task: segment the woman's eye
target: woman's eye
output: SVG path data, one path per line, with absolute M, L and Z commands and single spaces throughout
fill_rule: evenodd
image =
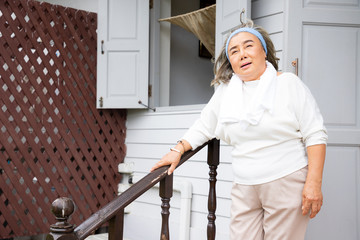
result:
M 245 48 L 252 47 L 252 45 L 250 44 L 245 46 L 247 47 Z

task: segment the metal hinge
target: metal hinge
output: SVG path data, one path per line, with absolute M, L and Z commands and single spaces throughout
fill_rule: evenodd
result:
M 152 97 L 152 86 L 153 85 L 149 84 L 148 89 L 148 96 L 149 98 Z
M 153 7 L 153 0 L 149 0 L 149 8 L 152 9 Z

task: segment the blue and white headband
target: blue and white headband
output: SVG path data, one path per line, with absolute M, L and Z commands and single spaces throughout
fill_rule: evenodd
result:
M 256 30 L 252 28 L 244 27 L 245 28 L 240 28 L 231 33 L 231 34 L 228 39 L 226 45 L 226 50 L 225 48 L 227 58 L 230 62 L 228 54 L 228 47 L 229 43 L 232 38 L 233 37 L 237 34 L 241 32 L 248 32 L 256 36 L 260 41 L 263 47 L 266 54 L 267 54 L 267 48 L 266 43 L 262 35 Z

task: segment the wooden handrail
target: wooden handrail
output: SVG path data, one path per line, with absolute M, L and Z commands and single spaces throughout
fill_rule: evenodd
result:
M 58 222 L 50 227 L 49 239 L 60 240 L 60 239 L 75 240 L 83 240 L 105 223 L 109 221 L 110 225 L 109 229 L 114 228 L 119 229 L 119 226 L 115 227 L 112 224 L 123 224 L 124 208 L 156 184 L 165 179 L 169 179 L 167 173 L 169 166 L 165 166 L 152 171 L 129 188 L 95 213 L 74 229 L 74 228 L 71 224 L 67 223 L 67 219 L 72 213 L 72 211 L 66 211 L 63 209 L 64 205 L 63 201 L 73 201 L 65 198 L 56 199 L 53 203 L 52 210 Z M 207 145 L 209 144 L 213 150 L 208 150 L 208 163 L 210 167 L 210 172 L 214 171 L 214 165 L 218 166 L 219 144 L 218 140 L 213 139 L 194 150 L 184 153 L 177 167 L 181 166 L 186 161 Z M 214 226 L 215 217 L 216 199 L 209 200 L 209 221 L 211 221 L 208 226 L 208 239 L 214 239 L 215 233 L 215 224 Z M 167 199 L 164 204 L 166 205 L 170 197 L 168 192 L 161 187 L 162 194 Z M 209 180 L 211 185 L 215 188 L 216 178 L 214 181 L 214 173 L 212 173 Z M 209 196 L 216 197 L 214 190 L 209 190 Z M 213 237 L 209 237 L 209 229 L 213 231 Z M 116 238 L 109 233 L 109 239 L 114 239 Z M 172 186 L 172 175 L 171 177 L 171 188 Z M 215 163 L 210 164 L 211 160 Z M 121 227 L 121 236 L 122 234 L 122 225 Z M 167 217 L 164 215 L 163 219 Z

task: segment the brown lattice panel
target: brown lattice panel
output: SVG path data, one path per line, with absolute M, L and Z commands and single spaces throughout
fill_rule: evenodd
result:
M 95 108 L 97 19 L 97 14 L 29 0 L 0 0 L 0 7 L 0 221 L 0 239 L 17 236 L 34 235 L 48 232 L 50 224 L 56 222 L 50 211 L 52 201 L 61 196 L 70 196 L 78 206 L 70 221 L 77 225 L 100 207 L 112 200 L 117 191 L 117 185 L 120 177 L 117 172 L 117 165 L 123 160 L 125 153 L 124 139 L 126 111 L 100 111 Z

